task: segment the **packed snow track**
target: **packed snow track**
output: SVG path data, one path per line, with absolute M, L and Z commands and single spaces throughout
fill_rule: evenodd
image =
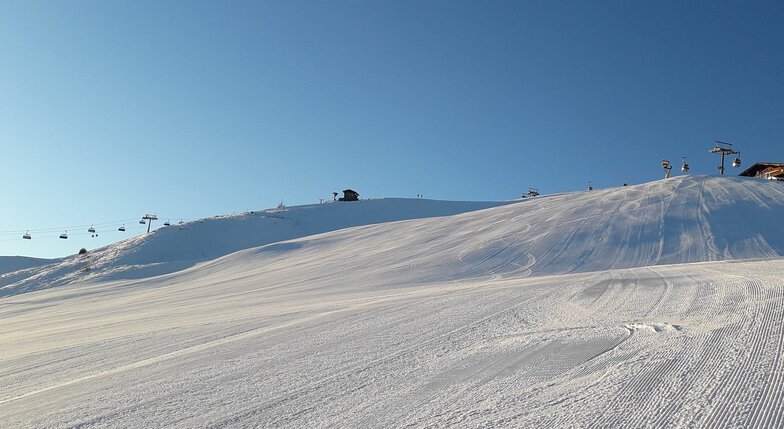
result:
M 407 288 L 319 294 L 271 287 L 251 281 L 208 285 L 195 280 L 144 288 L 131 284 L 54 289 L 5 299 L 0 306 L 3 323 L 0 413 L 5 427 L 540 427 L 782 427 L 784 423 L 784 260 L 728 263 L 709 263 L 616 270 L 598 273 Z

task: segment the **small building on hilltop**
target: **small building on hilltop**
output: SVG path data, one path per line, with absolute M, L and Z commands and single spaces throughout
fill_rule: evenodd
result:
M 743 176 L 775 180 L 780 180 L 784 181 L 784 163 L 755 163 L 747 169 L 739 174 L 739 176 Z
M 341 198 L 339 198 L 339 201 L 358 201 L 359 199 L 359 195 L 360 194 L 355 191 L 350 189 L 345 189 L 347 190 L 343 190 L 344 196 Z

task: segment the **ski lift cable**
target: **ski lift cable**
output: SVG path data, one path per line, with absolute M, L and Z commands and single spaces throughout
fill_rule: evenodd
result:
M 127 219 L 78 225 L 75 225 L 46 228 L 9 230 L 0 231 L 0 236 L 14 236 L 28 232 L 34 235 L 38 235 L 57 232 L 58 237 L 62 230 L 73 230 L 75 231 L 92 227 L 97 230 L 105 228 L 111 228 L 116 230 L 118 225 L 128 224 L 132 224 L 138 221 L 141 218 L 129 218 Z M 127 226 L 126 229 L 130 229 Z
M 62 229 L 57 231 L 50 231 L 42 233 L 33 233 L 32 230 L 24 232 L 23 236 L 31 236 L 27 239 L 37 239 L 36 240 L 51 238 L 57 238 L 66 229 Z M 104 229 L 96 229 L 95 232 L 83 231 L 79 230 L 67 233 L 70 236 L 85 236 L 90 235 L 97 236 L 102 233 L 109 233 L 118 232 L 114 227 L 109 227 Z M 6 234 L 0 238 L 0 242 L 6 242 L 15 241 L 19 240 L 18 235 L 12 235 Z M 142 231 L 147 229 L 144 227 L 126 227 L 124 232 Z M 120 233 L 124 231 L 119 231 Z
M 25 231 L 28 231 L 32 234 L 39 233 L 37 234 L 52 232 L 59 232 L 66 229 L 71 229 L 75 230 L 80 229 L 85 229 L 91 226 L 95 227 L 96 229 L 102 227 L 107 227 L 124 223 L 134 222 L 136 218 L 106 222 L 95 223 L 80 225 L 75 225 L 49 228 L 27 229 L 12 230 L 0 231 L 0 235 L 16 235 Z
M 66 229 L 69 231 L 69 235 L 88 235 L 100 233 L 117 232 L 117 228 L 111 227 L 112 226 L 99 229 L 95 227 L 95 232 L 91 232 L 87 230 L 78 230 Z M 43 233 L 33 234 L 33 229 L 28 232 L 36 237 L 59 236 L 65 229 L 61 229 L 61 230 L 45 232 Z M 146 230 L 146 228 L 141 226 L 137 227 L 130 227 L 126 226 L 126 230 L 130 231 L 135 230 Z
M 124 233 L 114 228 L 109 229 L 104 229 L 98 230 L 94 233 L 83 231 L 73 231 L 69 230 L 68 235 L 69 238 L 74 237 L 80 237 L 101 234 L 116 233 L 122 236 Z M 29 233 L 33 241 L 38 241 L 44 239 L 57 239 L 65 230 L 64 228 L 63 230 L 34 234 L 32 230 Z M 16 235 L 12 237 L 6 237 L 0 238 L 0 242 L 5 242 L 18 241 L 20 238 Z M 146 231 L 146 227 L 127 227 L 125 232 Z

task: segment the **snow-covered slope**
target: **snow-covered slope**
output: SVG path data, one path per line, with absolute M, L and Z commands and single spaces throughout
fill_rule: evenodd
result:
M 757 180 L 697 176 L 677 178 L 629 187 L 536 198 L 501 207 L 447 217 L 363 226 L 253 248 L 205 263 L 194 270 L 182 272 L 184 276 L 225 276 L 230 271 L 244 272 L 250 267 L 267 278 L 283 284 L 311 284 L 310 279 L 334 280 L 336 288 L 347 275 L 367 286 L 396 284 L 407 285 L 480 279 L 551 275 L 679 263 L 776 257 L 784 255 L 784 224 L 769 220 L 784 212 L 784 184 Z
M 451 281 L 490 277 L 538 276 L 668 264 L 784 256 L 784 223 L 774 221 L 784 210 L 784 183 L 732 178 L 686 176 L 636 186 L 531 199 L 512 205 L 444 218 L 354 228 L 246 251 L 204 266 L 235 264 L 242 266 L 250 264 L 266 267 L 271 274 L 305 279 L 315 275 L 342 275 L 347 272 L 361 273 L 363 268 L 383 265 L 385 272 L 369 275 L 366 281 L 384 283 L 392 279 L 403 284 Z
M 113 245 L 91 251 L 87 254 L 53 260 L 13 257 L 0 257 L 0 297 L 80 281 L 102 279 L 141 278 L 178 271 L 200 262 L 226 255 L 240 250 L 291 239 L 355 226 L 422 218 L 446 216 L 505 205 L 511 202 L 470 202 L 417 199 L 386 198 L 353 202 L 317 204 L 273 209 L 209 218 L 158 229 L 149 234 L 135 237 Z
M 47 259 L 18 256 L 0 256 L 0 275 L 8 273 L 51 264 L 57 261 L 53 259 Z
M 668 264 L 722 260 L 764 258 L 784 255 L 784 223 L 769 220 L 784 212 L 784 183 L 751 179 L 702 176 L 685 176 L 633 186 L 531 198 L 514 204 L 492 203 L 444 202 L 415 199 L 384 199 L 341 204 L 321 204 L 211 218 L 167 228 L 35 270 L 32 276 L 0 275 L 1 296 L 77 281 L 101 279 L 141 278 L 170 273 L 244 249 L 305 237 L 297 242 L 257 249 L 229 258 L 237 264 L 259 263 L 267 266 L 288 265 L 290 260 L 316 261 L 315 269 L 352 270 L 352 266 L 370 266 L 381 262 L 388 267 L 386 275 L 404 282 L 427 282 L 495 276 L 546 275 Z M 317 237 L 312 235 L 358 225 L 366 226 Z M 313 274 L 297 266 L 296 275 L 306 277 Z M 392 225 L 388 222 L 416 218 L 421 219 Z
M 584 427 L 588 428 L 689 427 L 701 428 L 740 427 L 779 428 L 784 424 L 784 259 L 738 263 L 705 263 L 556 276 L 400 287 L 391 282 L 382 288 L 366 288 L 363 276 L 346 273 L 340 278 L 310 278 L 308 287 L 268 278 L 258 265 L 214 277 L 166 278 L 68 286 L 0 299 L 0 418 L 3 428 L 67 427 L 354 428 L 425 427 L 480 428 Z
M 0 298 L 0 419 L 5 427 L 489 427 L 784 427 L 784 228 L 778 220 L 784 208 L 784 183 L 738 178 L 688 176 L 623 188 L 539 197 L 504 206 L 450 216 L 359 226 L 250 247 L 155 277 L 110 275 L 130 263 L 150 264 L 125 243 L 94 278 L 97 269 L 82 274 L 91 280 Z M 179 243 L 194 230 L 189 227 L 156 237 Z M 217 220 L 223 228 L 235 225 L 232 219 Z

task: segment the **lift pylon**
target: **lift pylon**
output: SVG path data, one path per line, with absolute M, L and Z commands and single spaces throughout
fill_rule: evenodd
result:
M 146 214 L 142 217 L 142 221 L 146 221 L 148 227 L 147 229 L 147 233 L 151 232 L 150 231 L 151 226 L 152 222 L 153 221 L 158 219 L 156 215 L 152 214 Z
M 725 155 L 739 155 L 740 153 L 732 149 L 733 144 L 716 140 L 715 142 L 715 146 L 708 151 L 711 153 L 721 153 L 721 163 L 718 167 L 721 175 L 725 174 L 724 173 Z M 741 162 L 740 158 L 736 157 L 732 164 L 734 168 L 740 166 Z

